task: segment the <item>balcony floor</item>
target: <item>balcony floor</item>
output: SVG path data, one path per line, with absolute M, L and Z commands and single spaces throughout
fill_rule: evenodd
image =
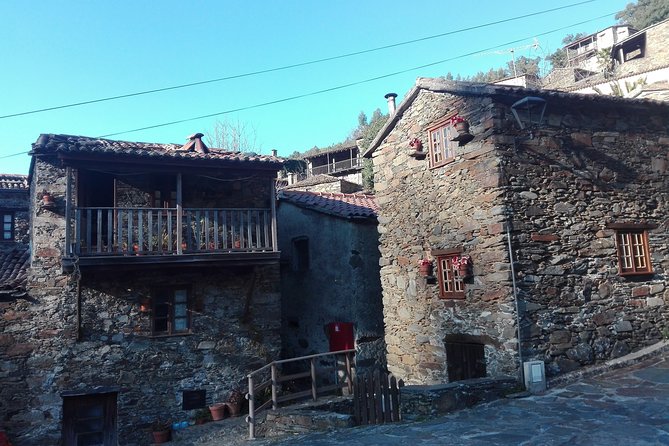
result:
M 231 251 L 233 252 L 223 251 L 221 252 L 203 252 L 178 254 L 153 255 L 147 254 L 111 255 L 100 255 L 80 257 L 63 257 L 62 261 L 63 271 L 70 272 L 74 270 L 75 263 L 78 263 L 80 269 L 84 270 L 101 269 L 118 269 L 144 267 L 149 268 L 190 267 L 204 267 L 224 265 L 228 266 L 259 265 L 278 263 L 280 258 L 280 251 Z

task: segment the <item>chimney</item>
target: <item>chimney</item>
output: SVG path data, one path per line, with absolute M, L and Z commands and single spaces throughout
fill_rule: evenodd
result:
M 277 157 L 278 156 L 277 153 L 277 149 L 271 149 L 271 154 L 273 157 Z
M 389 115 L 393 115 L 394 114 L 396 110 L 396 106 L 395 99 L 398 95 L 395 93 L 389 93 L 384 96 L 387 100 L 388 105 Z
M 189 141 L 183 146 L 182 146 L 181 150 L 188 151 L 194 150 L 199 153 L 206 154 L 210 152 L 208 148 L 201 139 L 204 135 L 201 133 L 197 133 L 189 136 L 188 139 Z

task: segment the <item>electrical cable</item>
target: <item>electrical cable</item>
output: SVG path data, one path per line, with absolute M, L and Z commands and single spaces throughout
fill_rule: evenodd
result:
M 532 37 L 530 36 L 508 42 L 484 49 L 475 51 L 422 65 L 362 80 L 320 90 L 252 105 L 183 119 L 122 131 L 100 135 L 99 138 L 103 138 L 168 126 L 197 120 L 266 106 L 291 101 L 363 84 L 440 64 L 454 60 L 466 57 L 485 51 L 517 43 Z M 538 34 L 535 36 L 541 36 L 583 24 L 609 16 L 615 13 L 610 13 L 562 27 Z
M 26 115 L 103 102 L 179 89 L 184 88 L 263 74 L 325 62 L 374 52 L 382 50 L 424 41 L 473 30 L 531 17 L 594 2 L 600 0 L 586 0 L 580 2 L 550 9 L 508 18 L 434 35 L 353 52 L 277 67 L 201 81 L 119 95 L 44 108 L 0 116 L 0 119 L 4 119 Z

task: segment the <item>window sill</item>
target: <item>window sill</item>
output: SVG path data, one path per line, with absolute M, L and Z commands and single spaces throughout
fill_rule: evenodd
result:
M 653 275 L 655 271 L 645 271 L 641 272 L 619 272 L 618 276 L 623 277 L 631 277 L 646 276 Z
M 454 162 L 455 161 L 455 157 L 451 157 L 453 158 L 449 158 L 443 161 L 438 164 L 432 165 L 431 164 L 430 169 L 435 169 L 449 164 Z
M 194 334 L 191 330 L 187 332 L 183 332 L 170 334 L 161 334 L 163 333 L 157 334 L 152 334 L 148 336 L 149 338 L 153 339 L 170 338 L 182 336 L 190 336 Z

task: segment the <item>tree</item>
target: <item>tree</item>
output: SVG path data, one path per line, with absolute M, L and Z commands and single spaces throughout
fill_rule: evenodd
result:
M 522 75 L 524 74 L 538 76 L 539 74 L 539 64 L 542 57 L 530 58 L 523 56 L 519 56 L 515 61 L 516 75 Z M 514 62 L 510 60 L 507 64 L 507 71 L 513 75 L 513 68 Z
M 564 48 L 560 48 L 551 54 L 545 57 L 550 62 L 553 69 L 558 68 L 566 68 L 568 65 L 568 61 L 567 52 Z M 589 34 L 582 32 L 575 34 L 567 34 L 562 40 L 562 45 L 565 46 L 571 43 L 581 39 Z
M 621 11 L 617 13 L 615 17 L 622 24 L 628 24 L 637 29 L 642 29 L 659 22 L 669 17 L 669 2 L 666 0 L 639 0 L 635 3 L 630 3 Z
M 235 122 L 225 120 L 221 121 L 217 120 L 212 131 L 206 133 L 206 142 L 210 147 L 219 148 L 230 151 L 250 153 L 248 152 L 260 153 L 261 149 L 256 147 L 257 141 L 257 131 L 255 126 L 238 120 Z

